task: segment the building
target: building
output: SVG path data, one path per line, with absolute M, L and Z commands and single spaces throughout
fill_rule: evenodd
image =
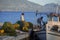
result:
M 23 14 L 22 12 L 20 21 L 24 21 L 24 12 Z

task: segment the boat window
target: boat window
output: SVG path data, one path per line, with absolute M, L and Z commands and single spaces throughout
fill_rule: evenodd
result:
M 53 21 L 58 21 L 58 17 L 53 17 Z

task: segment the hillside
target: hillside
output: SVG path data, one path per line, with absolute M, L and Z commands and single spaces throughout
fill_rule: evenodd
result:
M 59 14 L 60 12 L 60 5 L 55 4 L 53 3 L 47 4 L 43 6 L 29 1 L 27 0 L 0 0 L 0 11 L 31 11 L 29 12 L 38 10 L 40 12 L 55 12 L 57 8 L 58 5 L 59 9 L 58 7 L 59 10 Z

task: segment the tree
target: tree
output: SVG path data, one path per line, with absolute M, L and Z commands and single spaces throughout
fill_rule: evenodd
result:
M 11 22 L 4 22 L 3 27 L 2 25 L 2 29 L 4 29 L 5 33 L 9 36 L 16 36 L 16 32 Z
M 19 28 L 21 31 L 24 25 L 24 22 L 22 21 L 17 21 L 16 23 L 20 25 Z
M 22 29 L 24 30 L 22 31 L 28 31 L 29 25 L 29 23 L 28 22 L 24 22 L 24 25 Z
M 19 30 L 20 25 L 16 23 L 17 24 L 13 24 L 13 26 L 14 28 Z
M 29 23 L 28 22 L 24 22 L 24 26 L 29 27 Z
M 29 26 L 29 28 L 32 28 L 33 26 L 34 25 L 30 22 L 28 22 Z
M 1 31 L 0 29 L 0 33 L 4 33 L 4 32 L 3 28 Z
M 3 28 L 6 33 L 10 33 L 15 32 L 15 29 L 14 29 L 12 24 L 9 22 L 5 22 L 3 25 L 2 30 Z
M 24 31 L 28 31 L 28 29 L 33 27 L 33 24 L 31 22 L 21 21 L 17 21 L 16 23 L 20 25 L 20 30 Z

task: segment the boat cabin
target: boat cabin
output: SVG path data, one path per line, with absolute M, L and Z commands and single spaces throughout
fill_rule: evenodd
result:
M 51 12 L 48 16 L 48 23 L 46 24 L 47 28 L 47 30 L 49 30 L 55 25 L 57 25 L 59 28 L 57 29 L 60 29 L 60 18 L 60 14 L 52 13 Z

